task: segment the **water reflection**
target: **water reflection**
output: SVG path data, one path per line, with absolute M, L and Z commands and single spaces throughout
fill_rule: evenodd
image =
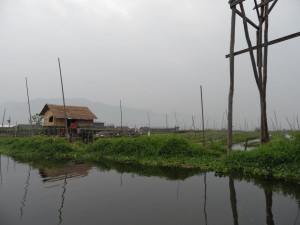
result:
M 56 167 L 48 168 L 43 168 L 39 169 L 39 172 L 44 182 L 56 182 L 61 180 L 65 180 L 67 175 L 67 179 L 78 178 L 83 177 L 88 175 L 89 170 L 92 168 L 90 165 L 81 163 L 69 163 L 64 167 L 54 168 Z
M 26 181 L 25 184 L 24 190 L 24 194 L 21 202 L 20 213 L 20 219 L 22 219 L 24 213 L 24 209 L 28 193 L 28 191 L 30 183 L 29 180 L 30 182 L 31 166 L 29 166 L 29 168 Z
M 63 210 L 65 199 L 65 195 L 67 190 L 66 185 L 67 187 L 67 175 L 65 175 L 64 183 L 62 187 L 63 191 L 61 197 L 61 204 L 59 210 L 58 209 L 59 215 L 59 223 L 57 224 L 61 224 L 63 220 Z
M 177 170 L 162 168 L 147 168 L 136 165 L 124 165 L 107 161 L 96 166 L 80 163 L 49 164 L 42 166 L 36 162 L 30 165 L 17 163 L 2 156 L 2 170 L 9 162 L 8 173 L 3 174 L 3 187 L 0 191 L 1 198 L 0 211 L 0 224 L 58 224 L 62 225 L 75 224 L 96 224 L 100 222 L 104 224 L 170 224 L 174 225 L 185 224 L 236 224 L 263 224 L 268 225 L 281 224 L 299 225 L 300 195 L 299 185 L 293 185 L 280 182 L 276 183 L 264 180 L 249 180 L 235 179 L 231 177 L 217 177 L 212 172 L 204 173 L 186 170 Z M 6 215 L 11 216 L 5 220 Z M 12 217 L 17 213 L 17 218 Z
M 267 225 L 274 225 L 273 214 L 272 210 L 273 194 L 272 190 L 270 190 L 266 188 L 265 187 L 264 191 L 266 202 L 266 221 Z
M 180 181 L 178 180 L 177 192 L 176 193 L 177 201 L 179 198 L 179 191 L 180 185 Z
M 236 192 L 234 184 L 234 180 L 231 178 L 229 178 L 229 182 L 230 196 L 230 201 L 231 205 L 232 213 L 234 224 L 234 225 L 238 225 L 239 224 L 238 221 L 238 216 L 237 203 Z
M 208 224 L 207 219 L 206 205 L 207 201 L 207 189 L 206 176 L 206 172 L 204 175 L 204 205 L 203 209 L 204 207 L 204 211 L 205 225 L 206 225 Z
M 2 189 L 2 156 L 0 153 L 0 185 Z
M 82 177 L 87 176 L 92 167 L 90 165 L 82 163 L 78 163 L 70 162 L 72 163 L 68 163 L 65 167 L 55 168 L 45 168 L 39 169 L 39 173 L 43 179 L 43 182 L 47 183 L 51 183 L 53 182 L 57 183 L 59 181 L 63 181 L 62 189 L 60 206 L 58 210 L 58 220 L 59 220 L 58 224 L 62 224 L 63 220 L 63 210 L 66 198 L 67 186 L 68 182 L 66 181 L 69 179 L 77 179 Z M 48 188 L 53 188 L 58 186 L 60 185 L 53 185 L 51 186 L 46 187 Z
M 294 222 L 294 225 L 296 225 L 299 217 L 300 209 L 300 202 L 298 199 L 298 212 L 296 218 Z M 300 222 L 299 223 L 300 225 Z

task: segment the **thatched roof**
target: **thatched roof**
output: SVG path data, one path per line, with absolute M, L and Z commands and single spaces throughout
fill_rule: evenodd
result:
M 66 106 L 66 114 L 68 119 L 73 119 L 90 120 L 97 119 L 97 117 L 92 113 L 88 107 L 76 106 Z M 46 104 L 40 114 L 40 115 L 44 115 L 46 111 L 50 110 L 55 118 L 65 118 L 64 110 L 64 106 L 62 105 Z

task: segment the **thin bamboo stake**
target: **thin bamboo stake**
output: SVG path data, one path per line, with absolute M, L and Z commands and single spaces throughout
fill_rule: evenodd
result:
M 31 136 L 33 132 L 32 129 L 33 131 L 32 126 L 32 122 L 31 111 L 30 104 L 29 93 L 28 88 L 27 77 L 25 77 L 26 83 L 27 97 L 28 104 L 29 116 L 30 128 L 30 132 Z
M 4 110 L 2 122 L 1 133 L 3 133 L 3 129 L 4 123 L 5 118 L 6 108 Z
M 292 124 L 291 126 L 290 122 L 286 116 L 286 119 L 290 127 L 291 131 L 293 131 Z
M 192 125 L 194 132 L 195 140 L 196 138 L 196 134 L 195 123 L 194 119 L 195 121 L 195 117 L 193 115 L 192 118 Z
M 274 111 L 275 121 L 277 132 L 279 131 L 278 127 L 278 123 L 275 109 Z
M 204 123 L 204 116 L 203 101 L 202 86 L 201 84 L 200 87 L 201 101 L 202 116 L 202 132 L 203 144 L 205 148 L 205 138 Z
M 175 119 L 176 124 L 175 125 L 175 133 L 178 127 L 178 123 L 176 111 L 174 111 Z
M 151 133 L 150 128 L 151 127 L 150 122 L 150 117 L 148 112 L 147 111 L 148 121 L 149 129 L 148 133 L 149 137 Z
M 17 132 L 18 128 L 17 125 L 18 127 L 17 122 L 16 120 L 15 133 L 15 139 L 17 136 Z
M 150 128 L 150 117 L 148 112 L 147 111 L 148 122 L 149 130 Z
M 168 117 L 166 113 L 166 129 L 168 129 Z
M 122 119 L 122 104 L 120 99 L 120 109 L 121 123 L 121 134 L 123 132 Z
M 66 137 L 69 141 L 69 134 L 68 130 L 67 117 L 65 102 L 64 92 L 63 83 L 61 70 L 60 59 L 58 58 L 59 69 L 60 73 L 61 85 L 62 90 L 63 102 L 64 108 L 65 124 L 66 133 Z

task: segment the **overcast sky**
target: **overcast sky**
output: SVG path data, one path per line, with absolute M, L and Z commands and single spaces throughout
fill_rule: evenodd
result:
M 83 98 L 118 106 L 120 99 L 127 107 L 143 108 L 163 113 L 167 113 L 176 111 L 193 115 L 200 115 L 200 84 L 203 88 L 205 113 L 207 119 L 221 123 L 223 115 L 227 108 L 227 103 L 229 84 L 229 60 L 224 57 L 229 52 L 230 20 L 231 13 L 227 0 L 54 0 L 0 0 L 0 102 L 13 101 L 26 101 L 25 77 L 28 77 L 31 98 L 56 98 L 61 96 L 59 72 L 57 58 L 60 57 L 66 98 Z M 272 117 L 275 109 L 280 120 L 284 123 L 286 115 L 291 119 L 300 116 L 300 37 L 269 47 L 269 77 L 267 91 L 268 116 Z M 259 98 L 248 54 L 236 57 L 236 75 L 234 99 L 234 118 L 236 126 L 245 120 L 258 122 L 259 114 Z M 280 0 L 270 15 L 269 40 L 300 31 L 300 0 Z M 246 48 L 246 43 L 241 18 L 237 16 L 236 50 Z M 256 21 L 252 1 L 246 0 L 246 6 L 248 16 Z M 254 30 L 250 27 L 250 32 L 254 35 Z

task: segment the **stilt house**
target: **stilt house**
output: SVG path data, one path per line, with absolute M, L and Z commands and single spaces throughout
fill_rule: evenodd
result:
M 94 119 L 98 118 L 92 113 L 88 107 L 76 106 L 66 106 L 66 112 L 67 122 L 68 128 L 72 129 L 81 128 L 92 128 Z M 42 110 L 40 114 L 41 115 L 43 115 L 44 119 L 44 127 L 65 127 L 65 119 L 64 106 L 62 105 L 46 104 Z

